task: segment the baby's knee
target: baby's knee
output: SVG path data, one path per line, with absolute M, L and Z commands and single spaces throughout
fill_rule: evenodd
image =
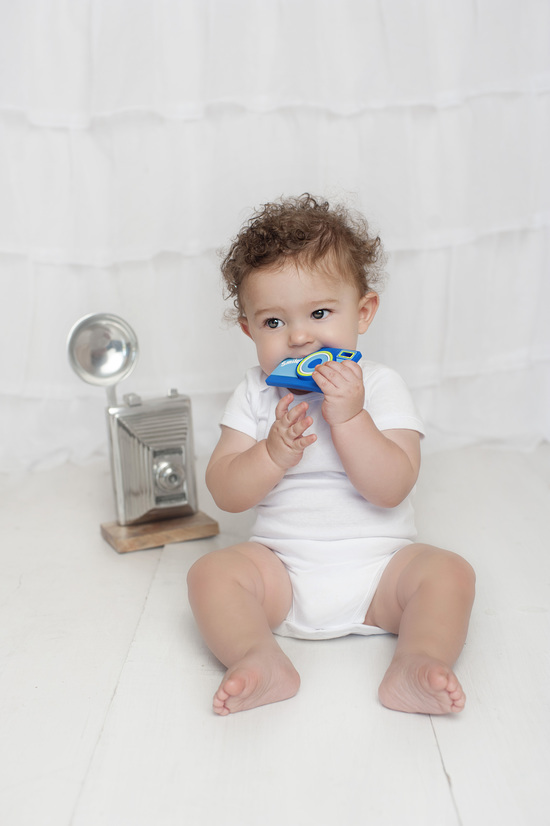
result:
M 213 551 L 198 559 L 190 568 L 187 575 L 187 585 L 190 592 L 194 590 L 202 588 L 205 584 L 214 579 L 218 578 L 220 566 L 219 552 Z
M 240 553 L 237 547 L 231 547 L 220 550 L 211 551 L 200 558 L 188 570 L 187 581 L 189 592 L 202 589 L 206 586 L 218 585 L 221 587 L 230 582 L 246 579 L 247 569 L 250 565 L 249 561 Z
M 455 564 L 458 574 L 464 581 L 464 582 L 475 588 L 476 577 L 475 570 L 469 562 L 458 554 L 453 554 Z
M 442 569 L 442 574 L 457 588 L 465 594 L 473 596 L 475 592 L 476 574 L 471 564 L 460 555 L 450 551 L 446 551 L 441 559 Z

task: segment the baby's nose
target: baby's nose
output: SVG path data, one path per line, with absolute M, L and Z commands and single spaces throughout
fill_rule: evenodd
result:
M 306 326 L 297 326 L 291 328 L 289 332 L 289 343 L 293 346 L 302 346 L 309 343 L 313 340 L 313 337 Z

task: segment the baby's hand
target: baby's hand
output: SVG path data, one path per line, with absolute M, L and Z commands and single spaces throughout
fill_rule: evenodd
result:
M 324 394 L 324 401 L 322 407 L 323 416 L 330 426 L 341 424 L 355 417 L 363 408 L 365 394 L 364 389 L 362 368 L 355 362 L 349 361 L 338 362 L 330 361 L 317 366 L 313 374 L 314 379 Z
M 305 448 L 312 444 L 317 438 L 314 434 L 304 435 L 305 431 L 312 425 L 313 420 L 310 416 L 306 416 L 308 405 L 304 402 L 297 405 L 291 409 L 288 409 L 294 397 L 290 392 L 279 402 L 276 408 L 276 419 L 271 428 L 266 441 L 268 453 L 275 464 L 286 470 L 298 464 L 302 457 Z

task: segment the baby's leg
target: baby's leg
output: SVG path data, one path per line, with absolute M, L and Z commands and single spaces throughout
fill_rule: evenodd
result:
M 460 556 L 431 546 L 415 544 L 408 546 L 396 554 L 386 568 L 364 622 L 399 635 L 393 659 L 379 688 L 380 701 L 387 707 L 401 711 L 437 714 L 462 711 L 465 703 L 465 694 L 452 668 L 464 645 L 474 598 L 475 576 L 471 566 Z
M 299 675 L 276 641 L 271 630 L 282 622 L 290 609 L 292 598 L 291 583 L 284 565 L 272 551 L 257 543 L 244 543 L 219 551 L 212 552 L 199 559 L 190 569 L 188 577 L 189 600 L 198 625 L 206 643 L 212 652 L 228 669 L 214 698 L 214 712 L 223 715 L 286 699 L 296 694 L 300 683 Z

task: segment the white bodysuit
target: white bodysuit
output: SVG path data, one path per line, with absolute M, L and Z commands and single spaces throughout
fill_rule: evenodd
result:
M 275 630 L 277 634 L 308 639 L 324 639 L 353 634 L 382 634 L 379 628 L 364 625 L 364 618 L 384 569 L 395 552 L 414 541 L 416 534 L 411 494 L 395 508 L 380 508 L 366 501 L 350 483 L 331 439 L 330 428 L 321 414 L 322 392 L 314 392 L 295 397 L 294 404 L 307 400 L 313 423 L 308 432 L 317 434 L 317 440 L 305 450 L 300 463 L 287 471 L 284 477 L 257 507 L 252 539 L 274 550 L 287 568 L 293 588 L 293 604 L 287 619 Z M 360 363 L 364 373 L 365 407 L 380 430 L 410 429 L 423 433 L 423 427 L 408 389 L 399 375 L 389 368 L 363 359 Z M 245 433 L 258 441 L 265 439 L 275 418 L 275 407 L 288 390 L 265 385 L 265 375 L 259 366 L 250 369 L 227 404 L 221 424 Z

